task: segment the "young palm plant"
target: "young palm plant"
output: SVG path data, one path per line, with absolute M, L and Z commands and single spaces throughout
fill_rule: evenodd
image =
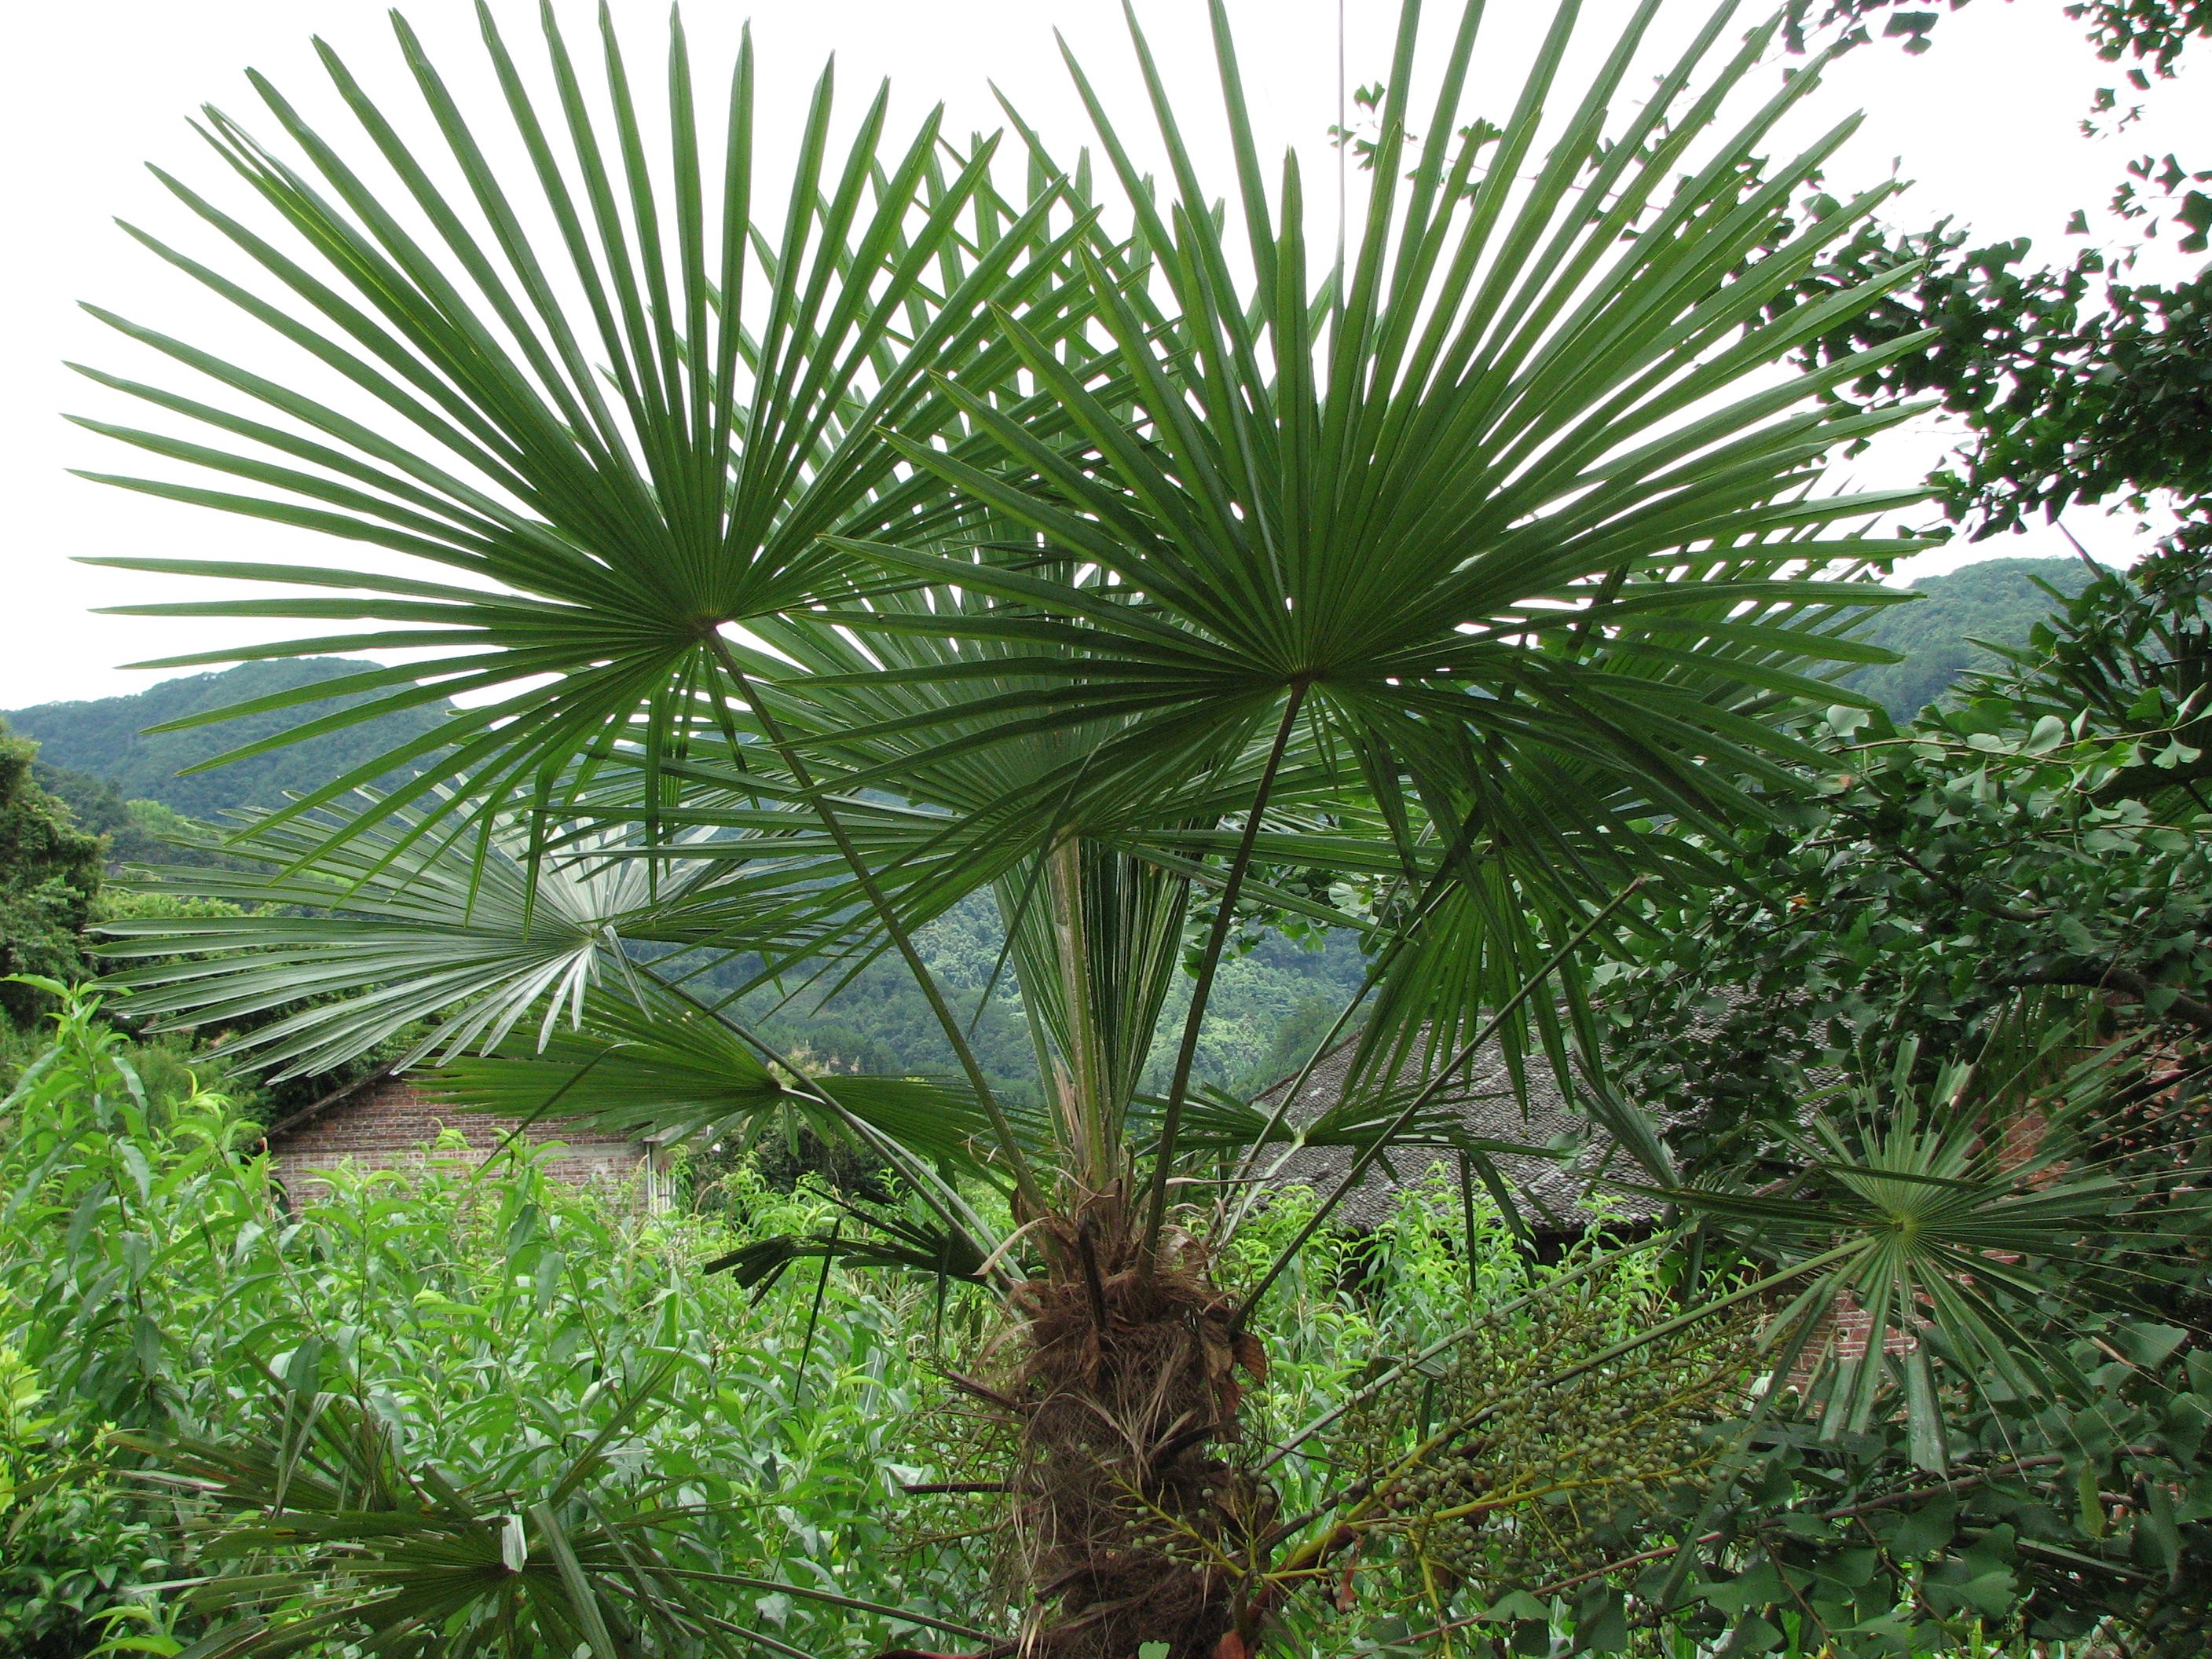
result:
M 172 180 L 258 274 L 237 280 L 132 233 L 350 385 L 343 406 L 117 318 L 117 327 L 222 387 L 222 403 L 94 376 L 216 434 L 210 441 L 95 428 L 232 483 L 113 482 L 372 544 L 420 568 L 109 562 L 289 590 L 145 611 L 331 624 L 298 639 L 171 659 L 167 666 L 341 650 L 410 655 L 254 708 L 361 693 L 289 737 L 457 695 L 454 720 L 236 832 L 267 874 L 177 876 L 253 909 L 116 929 L 140 1009 L 216 1025 L 319 990 L 348 1000 L 240 1038 L 276 1067 L 312 1072 L 422 1021 L 452 1088 L 481 1103 L 714 1136 L 783 1111 L 860 1139 L 900 1172 L 925 1228 L 805 1247 L 965 1273 L 1001 1296 L 1008 1328 L 973 1392 L 1014 1431 L 1009 1516 L 1036 1641 L 1057 1654 L 1211 1656 L 1259 1639 L 1274 1498 L 1228 1459 L 1268 1275 L 1237 1299 L 1211 1267 L 1269 1144 L 1384 1148 L 1463 1139 L 1437 1100 L 1478 1042 L 1565 1050 L 1583 1022 L 1574 952 L 1637 884 L 1705 873 L 1670 828 L 1741 817 L 1807 757 L 1771 718 L 1850 659 L 1865 521 L 1904 498 L 1819 491 L 1822 458 L 1907 413 L 1846 415 L 1815 394 L 1875 365 L 1871 356 L 1796 379 L 1778 366 L 1878 288 L 1770 315 L 1769 305 L 1887 193 L 1797 205 L 1853 123 L 1777 161 L 1768 153 L 1819 66 L 1754 99 L 1773 23 L 1729 44 L 1726 5 L 1631 100 L 1656 0 L 1568 87 L 1576 7 L 1562 6 L 1502 122 L 1474 118 L 1479 3 L 1447 29 L 1426 111 L 1413 109 L 1420 9 L 1404 5 L 1364 217 L 1334 259 L 1313 257 L 1299 170 L 1262 171 L 1224 8 L 1212 13 L 1235 176 L 1227 208 L 1209 196 L 1142 31 L 1131 31 L 1170 178 L 1157 188 L 1082 69 L 1069 65 L 1107 164 L 1061 167 L 1011 107 L 1027 187 L 994 183 L 997 140 L 886 146 L 880 96 L 834 167 L 825 74 L 778 222 L 754 191 L 751 55 L 740 52 L 720 147 L 702 135 L 680 26 L 671 41 L 666 148 L 648 140 L 611 27 L 598 107 L 548 11 L 549 117 L 486 10 L 483 31 L 537 194 L 499 174 L 404 21 L 398 37 L 461 187 L 448 190 L 331 52 L 330 73 L 391 177 L 381 190 L 259 82 L 297 161 L 210 111 L 205 135 L 289 233 L 292 251 Z M 1344 1107 L 1300 1126 L 1199 1087 L 1199 1038 L 1232 928 L 1255 902 L 1367 931 L 1371 1006 Z M 829 989 L 887 952 L 915 975 L 960 1075 L 926 1080 L 811 1075 L 747 1023 L 744 992 L 801 979 Z M 956 902 L 994 893 L 1039 1063 L 1041 1110 L 994 1089 L 915 936 Z M 1287 876 L 1322 869 L 1367 884 L 1377 902 L 1340 914 Z M 1618 1128 L 1668 1179 L 1656 1139 L 1617 1107 Z M 1171 1015 L 1186 927 L 1196 933 L 1188 1004 Z

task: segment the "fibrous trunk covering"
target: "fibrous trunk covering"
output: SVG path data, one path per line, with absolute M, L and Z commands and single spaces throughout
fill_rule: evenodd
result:
M 1200 1245 L 1178 1235 L 1164 1241 L 1148 1264 L 1121 1203 L 1099 1199 L 1073 1219 L 1040 1227 L 1048 1270 L 1018 1293 L 1019 1346 L 1002 1376 L 1001 1405 L 1013 1418 L 1021 1463 L 1013 1478 L 1015 1547 L 1036 1602 L 1027 1648 L 1055 1659 L 1131 1659 L 1145 1643 L 1166 1643 L 1173 1659 L 1207 1659 L 1243 1649 L 1238 1578 L 1246 1539 L 1270 1523 L 1271 1494 L 1219 1455 L 1237 1439 L 1240 1368 L 1258 1378 L 1266 1363 L 1257 1341 L 1232 1329 L 1233 1305 L 1212 1285 Z

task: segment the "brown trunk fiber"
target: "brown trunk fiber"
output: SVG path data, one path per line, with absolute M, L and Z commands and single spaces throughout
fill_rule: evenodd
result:
M 1237 1436 L 1238 1367 L 1257 1375 L 1265 1364 L 1257 1342 L 1231 1331 L 1231 1304 L 1212 1285 L 1198 1244 L 1176 1237 L 1146 1272 L 1121 1205 L 1100 1201 L 1075 1220 L 1042 1229 L 1048 1269 L 1018 1294 L 1019 1348 L 997 1381 L 1014 1420 L 1023 1465 L 1011 1484 L 1020 1494 L 1013 1520 L 1019 1571 L 1034 1595 L 1030 1650 L 1059 1659 L 1133 1659 L 1143 1643 L 1166 1643 L 1172 1659 L 1213 1659 L 1240 1621 L 1240 1563 L 1248 1538 L 1267 1525 L 1267 1491 L 1218 1455 Z

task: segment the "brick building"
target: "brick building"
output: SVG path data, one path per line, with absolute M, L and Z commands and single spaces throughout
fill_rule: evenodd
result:
M 468 1145 L 439 1155 L 481 1164 L 519 1133 L 534 1144 L 559 1143 L 545 1166 L 552 1176 L 577 1186 L 601 1185 L 611 1191 L 630 1192 L 647 1206 L 658 1209 L 666 1200 L 666 1153 L 646 1140 L 615 1137 L 555 1118 L 524 1125 L 514 1118 L 455 1109 L 387 1067 L 334 1091 L 268 1127 L 264 1139 L 276 1175 L 294 1200 L 303 1199 L 318 1182 L 317 1173 L 349 1164 L 359 1170 L 392 1170 L 422 1164 L 443 1133 L 458 1130 Z

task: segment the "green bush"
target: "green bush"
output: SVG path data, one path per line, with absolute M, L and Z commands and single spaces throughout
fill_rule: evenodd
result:
M 713 1213 L 645 1214 L 625 1193 L 567 1188 L 529 1153 L 479 1170 L 456 1139 L 409 1174 L 343 1172 L 295 1205 L 284 1200 L 227 1100 L 203 1091 L 164 1100 L 93 1005 L 64 997 L 55 1032 L 0 1109 L 0 1654 L 84 1659 L 113 1639 L 170 1655 L 257 1610 L 284 1621 L 356 1615 L 364 1565 L 312 1533 L 312 1480 L 344 1465 L 343 1435 L 365 1429 L 405 1504 L 450 1486 L 453 1511 L 516 1527 L 522 1588 L 560 1589 L 537 1554 L 550 1528 L 564 1529 L 587 1571 L 604 1574 L 608 1540 L 627 1540 L 679 1574 L 702 1631 L 811 1655 L 975 1645 L 884 1610 L 1009 1632 L 1020 1616 L 990 1544 L 1007 1522 L 1003 1494 L 915 1490 L 985 1481 L 1005 1467 L 948 1378 L 988 1369 L 975 1291 L 796 1256 L 762 1283 L 704 1268 L 751 1245 L 820 1238 L 856 1199 L 774 1184 L 744 1161 L 718 1170 Z M 1603 1356 L 1662 1313 L 1671 1293 L 1658 1251 L 1534 1264 L 1486 1210 L 1466 1232 L 1459 1186 L 1438 1175 L 1413 1186 L 1378 1233 L 1322 1231 L 1288 1269 L 1245 1415 L 1246 1450 L 1285 1515 L 1302 1513 L 1411 1452 L 1433 1423 L 1480 1414 L 1492 1452 L 1441 1467 L 1341 1565 L 1341 1591 L 1284 1602 L 1280 1639 L 1294 1652 L 1428 1651 L 1431 1630 L 1468 1619 L 1518 1651 L 1565 1638 L 1657 1656 L 1672 1636 L 1630 1629 L 1604 1565 L 1678 1539 L 1706 1502 L 1700 1480 L 1741 1409 L 1753 1369 L 1738 1326 L 1638 1355 Z M 1898 1654 L 1966 1651 L 1979 1629 L 2016 1629 L 2025 1539 L 2078 1548 L 2033 1457 L 2013 1476 L 1892 1496 L 1899 1430 L 1883 1426 L 1831 1452 L 1786 1432 L 1733 1500 L 1742 1537 L 1698 1596 L 1718 1612 L 1758 1603 L 1775 1571 L 1807 1572 L 1823 1618 L 1892 1634 Z M 2198 1571 L 2194 1468 L 2144 1457 L 2211 1397 L 2200 1358 L 2166 1341 L 2100 1374 L 2108 1410 L 2094 1425 L 2015 1410 L 1963 1454 L 1969 1469 L 2003 1469 L 2027 1445 L 2123 1447 L 2158 1491 L 2186 1492 L 2166 1532 L 2142 1528 L 2146 1571 L 2190 1582 Z M 1244 1288 L 1312 1214 L 1312 1195 L 1291 1188 L 1265 1209 L 1216 1265 L 1224 1290 Z M 298 1471 L 283 1536 L 253 1530 L 252 1481 L 278 1465 Z M 517 1654 L 568 1659 L 576 1648 L 550 1608 L 521 1600 Z M 1522 1391 L 1520 1381 L 1582 1355 L 1601 1361 L 1571 1387 Z M 1622 1422 L 1622 1404 L 1658 1389 L 1687 1402 Z M 480 1605 L 450 1615 L 442 1641 L 487 1631 Z M 2185 1642 L 2187 1593 L 2159 1616 Z M 2121 1345 L 2162 1333 L 2116 1325 Z M 207 1574 L 198 1594 L 157 1587 Z
M 245 1156 L 227 1103 L 204 1094 L 181 1103 L 161 1121 L 150 1109 L 123 1040 L 76 1004 L 0 1111 L 9 1142 L 0 1254 L 0 1340 L 14 1344 L 48 1389 L 47 1457 L 91 1472 L 59 1495 L 10 1548 L 10 1594 L 18 1579 L 76 1584 L 81 1539 L 52 1504 L 92 1505 L 101 1514 L 139 1460 L 106 1437 L 108 1425 L 152 1436 L 247 1439 L 263 1429 L 271 1376 L 307 1379 L 366 1401 L 408 1455 L 465 1486 L 526 1484 L 574 1451 L 574 1437 L 605 1427 L 642 1379 L 665 1365 L 651 1413 L 618 1439 L 606 1484 L 614 1489 L 666 1491 L 696 1508 L 694 1543 L 729 1570 L 806 1584 L 864 1582 L 876 1599 L 928 1598 L 954 1606 L 974 1599 L 955 1556 L 897 1550 L 879 1500 L 910 1477 L 885 1437 L 926 1404 L 933 1386 L 906 1334 L 911 1311 L 896 1299 L 900 1285 L 831 1276 L 836 1318 L 809 1319 L 813 1285 L 787 1285 L 755 1302 L 729 1278 L 696 1272 L 696 1262 L 734 1235 L 640 1214 L 623 1196 L 575 1192 L 549 1178 L 531 1158 L 480 1173 L 464 1158 L 433 1157 L 419 1176 L 343 1175 L 326 1194 L 288 1209 L 263 1163 Z M 826 1208 L 818 1198 L 775 1194 L 739 1170 L 726 1177 L 742 1226 L 774 1232 L 810 1231 Z M 46 1592 L 49 1651 L 85 1651 L 104 1596 L 89 1589 Z M 799 1635 L 818 1617 L 804 1603 L 778 1597 L 740 1610 Z M 106 1599 L 128 1598 L 144 1574 L 114 1572 Z M 137 1546 L 104 1542 L 95 1577 Z M 144 1520 L 158 1512 L 144 1491 L 118 1512 Z
M 0 1651 L 15 1659 L 76 1659 L 103 1632 L 105 1616 L 119 1603 L 143 1598 L 168 1574 L 166 1545 L 146 1507 L 95 1463 L 98 1445 L 74 1444 L 62 1419 L 37 1413 L 45 1396 L 36 1373 L 13 1348 L 0 1346 Z
M 215 1516 L 204 1498 L 149 1483 L 149 1451 L 196 1442 L 243 1446 L 270 1441 L 285 1409 L 313 1395 L 384 1426 L 397 1459 L 477 1496 L 550 1492 L 596 1436 L 605 1455 L 577 1498 L 577 1517 L 680 1510 L 680 1534 L 662 1541 L 690 1570 L 763 1583 L 694 1583 L 709 1617 L 814 1654 L 943 1644 L 925 1631 L 806 1594 L 821 1591 L 1004 1630 L 1015 1621 L 990 1556 L 958 1534 L 992 1524 L 988 1499 L 904 1491 L 973 1474 L 945 1370 L 975 1364 L 974 1291 L 919 1279 L 799 1265 L 753 1290 L 701 1264 L 763 1239 L 819 1236 L 838 1212 L 817 1190 L 780 1190 L 745 1163 L 720 1170 L 714 1214 L 646 1215 L 623 1193 L 574 1190 L 548 1176 L 533 1152 L 478 1170 L 457 1141 L 413 1173 L 344 1173 L 296 1206 L 287 1204 L 224 1098 L 202 1091 L 163 1103 L 132 1065 L 133 1048 L 87 1003 L 66 1000 L 52 1042 L 0 1107 L 0 1343 L 14 1345 L 20 1401 L 6 1450 L 20 1496 L 0 1595 L 0 1653 L 88 1655 L 121 1617 L 134 1639 L 171 1652 L 241 1611 L 232 1594 L 160 1599 L 149 1588 L 171 1577 L 235 1569 L 205 1554 Z M 1367 1239 L 1325 1231 L 1294 1267 L 1268 1334 L 1270 1383 L 1253 1401 L 1260 1442 L 1284 1440 L 1395 1358 L 1528 1289 L 1532 1267 L 1486 1214 L 1466 1250 L 1455 1186 L 1413 1190 L 1391 1227 Z M 1370 1565 L 1372 1611 L 1329 1620 L 1330 1646 L 1398 1629 L 1419 1580 L 1381 1559 Z M 1310 1214 L 1310 1196 L 1293 1190 L 1243 1232 L 1221 1271 L 1229 1285 L 1249 1278 Z M 1286 1506 L 1313 1502 L 1333 1476 L 1329 1442 L 1316 1437 L 1269 1472 Z M 1620 1329 L 1654 1285 L 1624 1273 L 1609 1283 Z

